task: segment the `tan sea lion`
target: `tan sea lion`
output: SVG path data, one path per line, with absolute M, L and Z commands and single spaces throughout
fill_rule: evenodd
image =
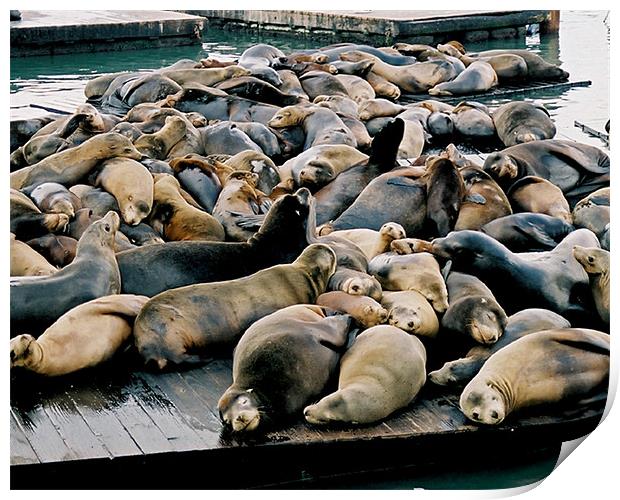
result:
M 369 261 L 379 254 L 389 251 L 392 241 L 406 238 L 406 234 L 404 229 L 400 224 L 391 222 L 383 225 L 379 231 L 363 228 L 325 232 L 321 232 L 320 235 L 332 234 L 341 238 L 345 238 L 359 247 Z
M 595 233 L 601 242 L 601 246 L 608 251 L 610 246 L 604 246 L 604 235 L 609 233 L 610 215 L 610 188 L 606 187 L 598 190 L 585 197 L 576 204 L 572 212 L 574 225 L 576 227 L 589 229 Z
M 577 261 L 581 264 L 588 275 L 596 308 L 601 318 L 605 323 L 609 324 L 610 320 L 610 253 L 604 249 L 596 248 L 588 248 L 577 245 L 573 247 L 573 255 Z
M 284 307 L 302 303 L 313 303 L 320 294 L 324 292 L 330 277 L 335 272 L 336 254 L 326 245 L 309 245 L 292 264 L 282 264 L 265 269 L 247 277 L 228 281 L 185 286 L 166 291 L 157 295 L 146 304 L 135 322 L 134 335 L 138 350 L 146 362 L 154 361 L 161 370 L 170 362 L 175 364 L 198 361 L 201 355 L 217 345 L 233 345 L 244 331 L 255 321 Z
M 182 86 L 196 83 L 210 87 L 219 82 L 232 78 L 246 76 L 252 74 L 249 70 L 236 65 L 231 65 L 224 67 L 217 68 L 191 69 L 179 69 L 162 71 L 161 74 Z
M 419 122 L 406 119 L 404 119 L 404 125 L 405 124 L 403 138 L 399 146 L 397 156 L 398 159 L 417 159 L 422 153 L 425 143 L 425 138 L 426 136 L 423 127 Z
M 270 205 L 263 202 L 259 192 L 256 188 L 258 180 L 258 175 L 251 172 L 240 171 L 230 175 L 218 198 L 213 210 L 213 215 L 222 225 L 226 233 L 227 240 L 232 241 L 247 241 L 255 232 L 237 226 L 236 222 L 238 214 L 245 215 L 253 215 L 259 213 L 266 213 Z
M 148 216 L 153 206 L 153 178 L 149 171 L 141 164 L 135 160 L 124 158 L 113 158 L 103 162 L 101 170 L 96 179 L 95 185 L 100 186 L 115 197 L 120 208 L 120 212 L 124 222 L 130 225 L 136 225 Z
M 578 402 L 597 396 L 602 392 L 606 395 L 609 373 L 609 335 L 594 330 L 567 328 L 542 331 L 525 336 L 494 353 L 485 363 L 477 375 L 468 383 L 460 397 L 460 408 L 469 419 L 482 424 L 498 425 L 511 413 L 527 407 L 544 404 Z
M 12 188 L 16 189 L 45 182 L 56 182 L 66 185 L 73 185 L 88 174 L 100 161 L 115 157 L 123 157 L 138 160 L 143 156 L 133 145 L 128 138 L 118 133 L 109 132 L 95 136 L 80 145 L 57 153 L 46 158 L 35 165 L 21 169 L 12 173 L 10 183 Z
M 304 408 L 304 416 L 310 424 L 326 424 L 334 422 L 358 424 L 365 424 L 378 421 L 411 403 L 426 381 L 426 351 L 421 341 L 397 328 L 385 325 L 380 325 L 369 329 L 360 334 L 341 360 L 338 387 L 337 391 L 325 397 L 317 403 Z
M 405 255 L 414 253 L 427 252 L 431 253 L 432 247 L 432 243 L 421 239 L 415 238 L 402 238 L 404 239 L 394 240 L 390 245 L 390 250 L 395 253 L 401 255 Z
M 377 97 L 384 97 L 395 100 L 399 99 L 401 95 L 401 91 L 399 87 L 378 74 L 371 70 L 366 76 L 366 80 L 372 88 Z
M 523 49 L 498 49 L 494 50 L 483 51 L 478 53 L 471 53 L 466 55 L 478 58 L 483 58 L 492 57 L 500 55 L 510 54 L 519 56 L 524 59 L 527 66 L 527 76 L 533 79 L 544 79 L 565 80 L 569 78 L 569 73 L 554 65 L 547 62 L 540 56 L 531 50 Z
M 156 174 L 153 190 L 153 209 L 149 217 L 150 224 L 163 235 L 165 241 L 205 240 L 203 241 L 223 241 L 225 237 L 225 231 L 221 224 L 211 215 L 189 204 L 182 195 L 180 185 L 176 178 L 168 174 Z
M 166 159 L 171 149 L 185 137 L 187 132 L 187 124 L 183 119 L 177 116 L 167 117 L 164 126 L 157 132 L 148 134 L 144 134 L 134 141 L 134 145 L 139 152 L 151 158 L 162 160 Z
M 10 276 L 48 276 L 53 274 L 58 271 L 54 266 L 47 261 L 42 255 L 23 242 L 15 239 L 15 235 L 11 232 L 10 239 Z
M 133 322 L 143 305 L 150 299 L 146 296 L 128 295 L 111 295 L 95 299 L 75 307 L 63 315 L 40 336 L 36 339 L 28 334 L 18 336 L 12 339 L 10 345 L 11 367 L 23 367 L 40 375 L 59 376 L 97 365 L 111 358 L 130 337 L 132 333 Z
M 361 325 L 366 328 L 369 328 L 386 322 L 388 315 L 387 310 L 383 308 L 380 303 L 368 296 L 354 295 L 340 291 L 332 291 L 321 294 L 317 299 L 316 304 L 330 308 L 350 315 Z
M 437 313 L 444 313 L 448 307 L 448 292 L 436 259 L 430 254 L 425 252 L 407 255 L 400 255 L 389 252 L 377 256 L 369 262 L 368 271 L 377 278 L 385 290 L 392 291 L 417 290 L 430 302 Z
M 373 118 L 380 117 L 392 117 L 397 115 L 407 109 L 404 105 L 396 104 L 386 99 L 377 98 L 367 100 L 359 104 L 359 116 L 360 120 L 367 121 Z
M 492 66 L 486 62 L 482 61 L 476 61 L 471 64 L 453 80 L 442 82 L 427 91 L 431 95 L 441 95 L 445 96 L 456 95 L 464 95 L 484 92 L 498 85 L 498 77 Z
M 39 185 L 28 194 L 35 202 L 41 211 L 45 213 L 60 213 L 65 214 L 71 218 L 82 207 L 80 199 L 74 194 L 69 191 L 66 187 L 60 184 L 52 182 L 46 182 Z
M 267 194 L 281 181 L 276 165 L 270 157 L 263 153 L 251 150 L 245 150 L 234 155 L 222 163 L 226 166 L 232 168 L 232 171 L 247 171 L 255 173 L 259 176 L 256 186 L 259 190 Z
M 233 358 L 233 382 L 218 402 L 218 409 L 224 424 L 236 432 L 248 432 L 263 428 L 295 415 L 314 398 L 320 395 L 329 381 L 336 373 L 341 352 L 346 344 L 351 319 L 349 315 L 327 316 L 325 309 L 314 305 L 294 305 L 275 312 L 257 321 L 244 333 L 235 350 Z
M 439 330 L 439 321 L 433 308 L 425 297 L 420 293 L 415 290 L 406 290 L 408 291 L 388 292 L 384 292 L 381 303 L 388 311 L 388 323 L 410 334 L 414 334 L 423 337 L 435 338 Z
M 514 54 L 503 54 L 487 57 L 472 57 L 462 53 L 459 57 L 466 67 L 477 61 L 482 61 L 488 63 L 496 73 L 499 81 L 512 80 L 526 78 L 528 71 L 527 64 L 521 56 Z
M 330 109 L 340 115 L 346 115 L 358 119 L 359 109 L 358 103 L 349 97 L 334 95 L 318 95 L 313 101 L 314 104 Z
M 356 103 L 360 104 L 369 99 L 374 99 L 376 96 L 375 91 L 369 82 L 359 76 L 343 74 L 337 74 L 336 77 L 345 87 L 350 98 Z
M 466 137 L 479 138 L 492 138 L 495 134 L 495 127 L 489 111 L 485 105 L 475 102 L 467 101 L 463 101 L 454 108 L 451 115 L 455 130 L 460 134 Z
M 513 183 L 506 193 L 515 212 L 531 212 L 544 214 L 556 217 L 570 224 L 573 222 L 572 215 L 569 205 L 561 189 L 546 179 L 534 176 L 526 176 Z

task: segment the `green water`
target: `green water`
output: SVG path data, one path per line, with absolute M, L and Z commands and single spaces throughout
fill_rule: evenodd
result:
M 246 48 L 256 43 L 271 43 L 286 52 L 299 49 L 320 47 L 323 43 L 305 38 L 279 35 L 252 35 L 247 33 L 210 30 L 204 34 L 202 46 L 180 47 L 110 53 L 84 54 L 13 58 L 10 66 L 11 118 L 24 118 L 45 114 L 38 106 L 52 101 L 73 103 L 84 102 L 83 89 L 87 80 L 95 75 L 112 72 L 154 69 L 171 64 L 181 58 L 200 59 L 208 56 L 221 57 L 237 56 Z M 571 74 L 570 81 L 592 80 L 592 86 L 560 92 L 532 93 L 525 99 L 544 103 L 556 124 L 560 135 L 599 146 L 605 146 L 600 140 L 590 137 L 573 126 L 575 119 L 600 131 L 609 117 L 609 22 L 604 11 L 563 12 L 559 34 L 534 36 L 519 40 L 492 41 L 467 45 L 469 52 L 497 48 L 527 48 L 538 53 L 548 61 L 559 64 Z M 370 475 L 348 477 L 317 484 L 326 488 L 385 488 L 482 489 L 516 487 L 540 480 L 551 472 L 557 458 L 557 450 L 545 450 L 533 453 L 530 457 L 514 463 L 494 468 L 467 466 L 455 471 L 428 472 L 405 469 Z

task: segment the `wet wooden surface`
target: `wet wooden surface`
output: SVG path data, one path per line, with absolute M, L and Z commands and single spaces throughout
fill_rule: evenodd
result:
M 27 486 L 28 473 L 33 467 L 60 487 L 68 472 L 85 474 L 110 467 L 114 470 L 145 465 L 143 472 L 126 478 L 125 487 L 143 487 L 155 471 L 183 463 L 185 467 L 208 464 L 212 473 L 202 487 L 220 487 L 227 476 L 224 464 L 237 463 L 280 464 L 275 471 L 251 474 L 235 487 L 266 485 L 299 480 L 321 473 L 327 466 L 332 473 L 389 467 L 391 452 L 398 449 L 400 466 L 404 446 L 410 462 L 432 463 L 433 453 L 458 450 L 472 441 L 482 450 L 485 446 L 505 450 L 507 445 L 521 449 L 549 446 L 586 434 L 594 429 L 602 414 L 602 406 L 548 413 L 527 413 L 496 427 L 484 427 L 468 422 L 458 407 L 458 392 L 446 392 L 427 384 L 415 402 L 406 409 L 377 424 L 359 427 L 314 427 L 299 418 L 263 434 L 236 436 L 224 430 L 218 418 L 217 401 L 231 382 L 231 360 L 221 359 L 190 370 L 164 373 L 151 373 L 133 369 L 124 361 L 65 377 L 46 379 L 19 372 L 12 374 L 10 458 L 13 487 Z

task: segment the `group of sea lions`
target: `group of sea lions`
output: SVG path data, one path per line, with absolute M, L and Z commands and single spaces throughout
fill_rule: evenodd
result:
M 527 51 L 491 51 L 468 55 L 459 43 L 437 46 L 398 44 L 392 49 L 346 44 L 289 54 L 262 43 L 245 51 L 239 61 L 183 60 L 159 71 L 105 75 L 89 81 L 84 92 L 89 100 L 72 115 L 20 125 L 11 141 L 11 365 L 49 376 L 66 374 L 104 362 L 128 344 L 149 368 L 169 370 L 233 353 L 233 383 L 218 402 L 222 422 L 235 431 L 253 431 L 303 415 L 310 424 L 376 422 L 411 404 L 426 382 L 462 389 L 459 405 L 469 420 L 497 425 L 513 411 L 536 404 L 590 401 L 605 394 L 609 367 L 609 156 L 597 147 L 555 139 L 555 126 L 544 108 L 525 102 L 506 103 L 492 112 L 479 103 L 465 102 L 453 107 L 434 100 L 407 106 L 392 102 L 401 92 L 469 93 L 508 78 L 566 78 L 568 74 Z M 453 134 L 457 138 L 497 136 L 507 148 L 489 155 L 482 166 L 462 155 L 452 143 L 437 155 L 422 155 L 428 136 Z M 416 160 L 409 166 L 398 166 L 397 158 Z

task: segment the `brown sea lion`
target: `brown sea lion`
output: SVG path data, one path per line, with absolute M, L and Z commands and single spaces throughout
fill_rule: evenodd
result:
M 27 244 L 21 241 L 15 239 L 15 235 L 11 232 L 10 239 L 10 276 L 48 276 L 53 274 L 58 270 L 53 265 L 49 263 L 45 257 L 32 248 Z
M 98 365 L 111 358 L 130 337 L 132 333 L 133 322 L 143 305 L 148 301 L 148 297 L 129 295 L 111 295 L 92 300 L 76 307 L 64 314 L 37 339 L 27 334 L 17 336 L 11 340 L 10 349 L 11 367 L 23 367 L 38 374 L 48 376 L 59 376 Z
M 534 176 L 526 176 L 513 183 L 506 193 L 515 212 L 531 212 L 544 214 L 556 217 L 572 225 L 572 214 L 569 205 L 560 188 L 545 179 Z
M 454 229 L 459 215 L 461 204 L 465 196 L 466 190 L 463 178 L 459 170 L 453 162 L 443 157 L 436 157 L 427 159 L 424 177 L 427 192 L 426 215 L 428 229 L 434 236 L 444 236 Z
M 282 264 L 265 269 L 245 278 L 221 282 L 192 285 L 166 291 L 152 298 L 143 308 L 134 325 L 135 342 L 140 354 L 147 363 L 153 361 L 161 370 L 169 363 L 197 362 L 211 348 L 221 345 L 233 346 L 244 331 L 255 321 L 284 307 L 296 304 L 313 303 L 324 290 L 330 277 L 335 270 L 336 256 L 330 248 L 324 245 L 309 245 L 292 264 Z
M 344 238 L 350 241 L 359 247 L 369 261 L 376 256 L 382 253 L 389 251 L 392 241 L 400 239 L 406 238 L 406 233 L 403 227 L 397 223 L 390 222 L 383 225 L 378 231 L 366 228 L 333 231 L 333 229 L 328 223 L 329 231 L 318 233 L 321 235 L 332 234 L 340 238 Z
M 369 328 L 386 322 L 388 315 L 387 310 L 383 308 L 381 304 L 370 297 L 361 295 L 352 295 L 348 293 L 340 291 L 331 291 L 321 294 L 317 299 L 316 304 L 320 306 L 324 306 L 350 315 L 361 325 L 365 328 Z
M 439 321 L 433 308 L 425 297 L 419 292 L 415 290 L 405 290 L 407 291 L 388 292 L 384 292 L 381 302 L 382 306 L 388 311 L 388 323 L 393 326 L 397 327 L 408 333 L 423 337 L 434 338 L 437 334 L 439 330 Z
M 400 98 L 401 94 L 400 88 L 383 77 L 371 70 L 367 75 L 365 79 L 372 88 L 376 96 L 396 100 Z
M 29 246 L 42 255 L 51 263 L 56 266 L 61 268 L 71 263 L 74 259 L 76 255 L 78 240 L 67 236 L 51 234 L 47 234 L 26 242 Z
M 183 119 L 177 116 L 173 116 L 166 118 L 166 124 L 157 132 L 148 134 L 144 134 L 134 141 L 134 145 L 139 152 L 151 158 L 162 160 L 166 159 L 171 149 L 185 137 L 187 132 L 187 124 Z
M 341 353 L 347 341 L 351 319 L 349 315 L 328 316 L 324 309 L 313 305 L 293 305 L 273 313 L 261 319 L 248 328 L 236 347 L 233 358 L 233 382 L 218 402 L 218 409 L 224 424 L 236 432 L 251 432 L 291 417 L 300 412 L 306 404 L 321 394 L 327 384 L 337 371 Z
M 494 353 L 485 363 L 477 375 L 468 383 L 460 397 L 460 408 L 469 419 L 482 424 L 495 425 L 500 423 L 511 413 L 527 407 L 544 404 L 578 402 L 598 396 L 606 397 L 609 374 L 609 335 L 594 330 L 570 328 L 546 330 L 525 336 Z
M 252 74 L 248 69 L 235 65 L 231 65 L 222 68 L 180 69 L 161 71 L 161 75 L 174 81 L 181 86 L 197 83 L 209 87 L 213 86 L 222 81 L 234 78 L 243 77 Z
M 426 381 L 426 351 L 421 341 L 414 336 L 408 335 L 396 327 L 381 325 L 368 329 L 360 334 L 342 358 L 337 391 L 325 397 L 318 402 L 305 408 L 304 415 L 307 421 L 312 424 L 346 423 L 365 424 L 382 420 L 398 409 L 406 407 L 416 396 Z
M 344 85 L 347 90 L 348 96 L 356 103 L 360 104 L 369 99 L 374 99 L 376 96 L 375 91 L 371 84 L 363 78 L 358 76 L 343 74 L 339 74 L 335 77 Z
M 464 95 L 485 92 L 498 85 L 498 77 L 492 66 L 486 62 L 482 61 L 476 61 L 471 64 L 453 80 L 441 82 L 428 90 L 429 95 Z
M 602 320 L 609 325 L 610 317 L 610 253 L 604 249 L 598 248 L 588 248 L 577 245 L 573 247 L 573 255 L 577 261 L 581 264 L 588 275 L 596 308 Z

